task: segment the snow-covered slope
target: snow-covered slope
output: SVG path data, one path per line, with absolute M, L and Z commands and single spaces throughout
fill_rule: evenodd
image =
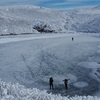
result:
M 81 8 L 75 9 L 69 13 L 70 18 L 71 18 L 68 24 L 66 24 L 66 29 L 68 26 L 69 30 L 77 31 L 77 32 L 92 33 L 100 33 L 100 6 L 96 6 L 98 7 L 93 7 Z
M 46 29 L 47 28 L 50 28 L 50 30 L 54 30 L 56 32 L 63 32 L 64 30 L 64 24 L 65 24 L 64 22 L 68 20 L 67 16 L 64 15 L 66 14 L 57 11 L 45 8 L 33 6 L 15 6 L 11 7 L 0 7 L 0 34 L 9 34 L 14 33 L 12 34 L 25 33 L 37 33 L 37 31 L 33 29 L 34 25 L 47 25 Z
M 30 33 L 47 32 L 60 32 L 58 33 L 69 31 L 81 32 L 88 33 L 100 33 L 100 6 L 95 7 L 91 7 L 83 8 L 74 9 L 71 11 L 64 13 L 66 12 L 55 11 L 57 10 L 52 10 L 47 8 L 32 6 L 14 6 L 10 7 L 0 7 L 0 35 L 3 34 L 13 34 Z

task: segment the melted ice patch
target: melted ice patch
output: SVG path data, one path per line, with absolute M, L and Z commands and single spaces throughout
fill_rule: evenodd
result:
M 96 68 L 100 68 L 100 64 L 96 62 L 82 62 L 78 63 L 79 66 L 87 68 L 92 68 L 92 69 Z
M 100 49 L 100 46 L 97 47 Z
M 75 87 L 79 88 L 83 88 L 88 86 L 89 84 L 86 82 L 80 81 L 82 82 L 77 82 L 73 84 Z
M 97 53 L 100 53 L 100 50 L 98 50 Z

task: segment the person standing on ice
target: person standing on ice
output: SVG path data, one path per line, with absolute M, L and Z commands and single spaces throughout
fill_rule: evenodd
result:
M 53 88 L 53 83 L 54 81 L 52 77 L 51 76 L 49 80 L 50 90 L 55 88 Z
M 73 36 L 72 38 L 72 42 L 74 40 Z
M 65 79 L 63 80 L 64 82 L 65 88 L 67 91 L 68 87 L 68 80 L 71 80 L 69 79 Z

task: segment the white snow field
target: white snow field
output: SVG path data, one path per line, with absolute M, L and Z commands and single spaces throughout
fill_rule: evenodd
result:
M 91 97 L 96 95 L 99 96 L 99 91 L 100 77 L 99 78 L 100 72 L 100 65 L 99 67 L 100 61 L 99 62 L 100 57 L 100 53 L 98 52 L 100 49 L 100 39 L 98 35 L 84 34 L 80 33 L 78 34 L 35 34 L 20 36 L 12 36 L 0 37 L 0 71 L 1 87 L 0 91 L 1 91 L 1 100 L 20 100 L 33 100 L 57 100 L 71 100 L 69 99 L 76 100 L 99 100 L 100 98 L 98 97 Z M 54 79 L 54 90 L 50 92 L 49 88 L 48 79 L 52 76 Z M 68 91 L 65 90 L 63 81 L 62 80 L 66 78 L 70 78 Z M 34 89 L 27 89 L 22 86 L 18 85 L 11 85 L 11 83 L 15 83 L 14 84 L 18 83 L 28 88 L 32 88 Z M 10 94 L 6 92 L 2 92 L 7 90 L 7 87 L 11 89 L 12 93 L 10 93 Z M 63 96 L 69 96 L 73 98 L 63 97 L 62 96 Z M 74 41 L 72 41 L 72 37 L 74 37 Z M 48 92 L 43 92 L 43 90 L 45 90 Z M 56 94 L 60 94 L 61 96 L 56 95 Z M 82 95 L 80 96 L 75 96 L 76 95 Z M 12 82 L 10 83 L 5 83 L 7 82 Z M 48 94 L 48 93 L 52 93 L 53 94 Z M 1 85 L 4 84 L 4 86 Z M 1 81 L 6 81 L 4 82 Z M 6 98 L 11 98 L 9 99 Z

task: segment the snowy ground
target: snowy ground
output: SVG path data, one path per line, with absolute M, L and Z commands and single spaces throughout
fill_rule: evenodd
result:
M 0 81 L 0 100 L 100 100 L 100 98 L 95 96 L 96 97 L 90 96 L 82 96 L 68 97 L 69 96 L 65 97 L 63 95 L 63 97 L 60 95 L 54 95 L 51 93 L 49 94 L 45 91 L 41 91 L 35 88 L 31 89 L 28 89 L 21 85 L 17 84 L 6 83 L 2 81 Z
M 6 81 L 14 83 L 19 83 L 24 85 L 29 88 L 37 88 L 43 90 L 47 90 L 48 93 L 53 92 L 51 93 L 57 94 L 61 93 L 60 94 L 64 96 L 69 95 L 71 96 L 76 95 L 92 95 L 99 90 L 100 86 L 100 60 L 99 62 L 100 56 L 100 39 L 95 36 L 88 34 L 41 34 L 37 34 L 25 36 L 0 37 L 0 77 L 3 81 L 7 82 Z M 51 75 L 54 79 L 54 86 L 55 90 L 53 91 L 49 91 L 48 80 Z M 64 85 L 62 80 L 65 78 L 70 78 L 69 84 L 69 88 L 68 92 L 64 89 Z M 72 37 L 74 37 L 74 41 L 71 40 Z

